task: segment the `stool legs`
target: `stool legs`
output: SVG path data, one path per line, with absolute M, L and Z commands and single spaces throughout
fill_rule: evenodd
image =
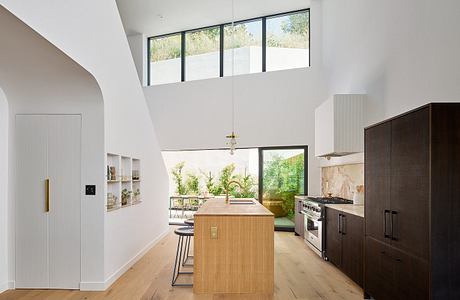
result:
M 193 264 L 191 263 L 187 263 L 187 262 L 189 258 L 193 258 L 193 256 L 189 255 L 190 251 L 190 246 L 192 238 L 193 237 L 188 236 L 186 237 L 184 253 L 184 258 L 182 264 L 182 266 L 193 266 Z
M 193 272 L 181 272 L 180 269 L 182 263 L 183 256 L 187 255 L 186 249 L 187 247 L 188 242 L 186 241 L 184 242 L 183 236 L 179 236 L 175 259 L 174 266 L 172 281 L 171 285 L 174 286 L 193 286 L 193 284 L 184 284 L 176 283 L 177 280 L 180 274 L 193 274 Z M 189 239 L 188 235 L 187 238 Z

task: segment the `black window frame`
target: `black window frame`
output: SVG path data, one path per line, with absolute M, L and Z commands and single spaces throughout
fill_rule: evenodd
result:
M 181 38 L 181 82 L 186 81 L 185 74 L 185 67 L 186 61 L 185 57 L 186 47 L 186 33 L 203 30 L 210 28 L 220 28 L 219 45 L 219 76 L 214 78 L 220 78 L 224 77 L 224 27 L 232 24 L 232 22 L 228 22 L 226 23 L 218 24 L 197 28 L 174 32 L 150 37 L 147 38 L 147 86 L 152 86 L 150 77 L 151 59 L 150 51 L 151 40 L 180 34 Z M 261 72 L 266 72 L 266 23 L 267 19 L 300 13 L 308 12 L 309 17 L 308 30 L 309 54 L 308 52 L 309 60 L 308 67 L 311 67 L 311 19 L 310 8 L 296 10 L 247 19 L 238 20 L 233 22 L 235 25 L 242 23 L 260 20 L 262 21 L 262 68 Z

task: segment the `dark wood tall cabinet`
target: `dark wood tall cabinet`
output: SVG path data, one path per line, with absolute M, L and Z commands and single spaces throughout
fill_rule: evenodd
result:
M 367 128 L 365 132 L 365 232 L 364 287 L 365 293 L 378 300 L 393 299 L 460 299 L 460 103 L 433 103 Z

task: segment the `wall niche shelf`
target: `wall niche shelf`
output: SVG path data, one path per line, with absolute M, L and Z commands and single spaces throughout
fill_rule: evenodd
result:
M 109 153 L 107 153 L 106 180 L 107 183 L 106 188 L 107 193 L 106 196 L 106 211 L 109 212 L 135 205 L 142 203 L 141 197 L 140 174 L 140 160 L 132 157 Z

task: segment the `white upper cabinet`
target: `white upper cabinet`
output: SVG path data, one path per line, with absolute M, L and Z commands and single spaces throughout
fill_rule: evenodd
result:
M 367 95 L 359 94 L 335 94 L 315 110 L 315 156 L 320 157 L 330 157 L 347 155 L 364 151 L 363 147 L 364 143 L 364 102 Z

